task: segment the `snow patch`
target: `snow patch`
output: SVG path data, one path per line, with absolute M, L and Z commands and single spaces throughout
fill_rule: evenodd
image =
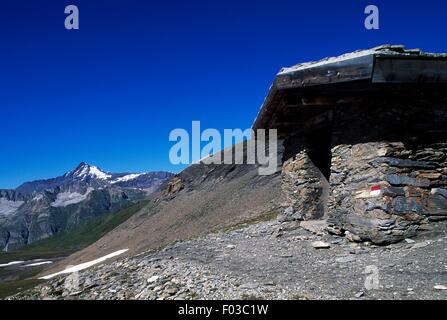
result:
M 129 174 L 122 177 L 120 177 L 112 181 L 111 180 L 111 184 L 115 184 L 120 182 L 124 182 L 128 181 L 133 180 L 144 174 L 142 173 L 138 174 Z
M 5 198 L 0 198 L 0 215 L 9 215 L 14 213 L 18 210 L 20 206 L 24 204 L 24 201 L 12 201 Z
M 14 261 L 4 264 L 0 264 L 0 267 L 6 267 L 10 266 L 24 263 L 26 261 Z
M 97 178 L 102 180 L 106 180 L 112 177 L 111 175 L 107 174 L 99 169 L 98 167 L 94 166 L 90 166 L 88 175 L 93 176 Z
M 72 171 L 66 174 L 65 176 L 72 175 L 79 178 L 83 179 L 87 177 L 95 178 L 101 180 L 105 180 L 109 179 L 113 176 L 103 171 L 97 167 L 85 164 L 82 166 L 75 170 L 77 171 Z
M 43 262 L 38 262 L 25 265 L 22 267 L 33 267 L 43 265 L 54 263 L 51 261 L 41 261 Z
M 113 257 L 120 255 L 129 250 L 130 249 L 123 249 L 118 251 L 117 251 L 97 259 L 84 263 L 66 268 L 65 270 L 52 274 L 39 278 L 40 279 L 47 280 L 55 277 L 62 274 L 67 274 L 83 270 L 102 262 Z
M 79 203 L 87 199 L 88 195 L 95 189 L 91 188 L 88 188 L 86 193 L 85 194 L 81 194 L 77 192 L 62 192 L 58 194 L 56 200 L 52 203 L 51 204 L 52 207 L 66 207 L 66 206 Z
M 43 199 L 43 195 L 41 194 L 36 195 L 35 198 L 34 196 L 32 200 L 35 201 L 39 201 Z

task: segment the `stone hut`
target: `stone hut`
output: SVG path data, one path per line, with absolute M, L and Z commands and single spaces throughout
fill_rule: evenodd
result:
M 354 241 L 370 241 L 377 244 L 388 244 L 413 236 L 420 230 L 429 227 L 429 223 L 447 218 L 447 55 L 426 53 L 419 50 L 407 50 L 402 46 L 392 46 L 388 45 L 282 69 L 278 74 L 253 125 L 253 129 L 277 129 L 284 148 L 282 179 L 285 218 L 291 220 L 327 220 L 329 232 L 345 236 Z

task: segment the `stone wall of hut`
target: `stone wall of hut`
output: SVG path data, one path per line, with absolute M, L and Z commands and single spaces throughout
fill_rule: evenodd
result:
M 305 141 L 300 141 L 296 156 L 285 162 L 283 169 L 283 183 L 285 215 L 298 219 L 317 219 L 328 216 L 328 230 L 333 233 L 346 235 L 352 241 L 369 241 L 379 244 L 393 243 L 415 235 L 417 231 L 429 228 L 429 223 L 442 219 L 447 219 L 447 104 L 444 99 L 422 96 L 414 96 L 402 99 L 402 95 L 386 96 L 369 97 L 370 98 L 354 104 L 335 107 L 332 112 L 331 157 L 329 184 L 327 188 L 307 151 L 309 146 Z M 302 134 L 300 139 L 306 136 Z

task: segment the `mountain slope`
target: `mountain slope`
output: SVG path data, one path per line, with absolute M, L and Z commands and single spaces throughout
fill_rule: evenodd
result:
M 34 181 L 25 183 L 14 190 L 0 190 L 0 249 L 4 251 L 13 250 L 36 241 L 47 238 L 61 231 L 73 229 L 97 217 L 117 210 L 125 205 L 145 198 L 160 187 L 164 180 L 173 175 L 167 172 L 133 173 L 110 173 L 82 162 L 78 167 L 62 176 L 51 179 Z
M 176 241 L 190 238 L 222 228 L 229 227 L 267 215 L 274 216 L 280 205 L 280 172 L 267 176 L 259 176 L 257 165 L 236 165 L 218 164 L 208 165 L 201 163 L 192 165 L 171 179 L 162 190 L 151 195 L 148 205 L 143 208 L 124 223 L 87 248 L 69 257 L 65 260 L 51 268 L 47 273 L 59 271 L 69 265 L 73 265 L 95 259 L 115 251 L 128 248 L 126 255 L 136 254 L 146 250 L 159 248 Z

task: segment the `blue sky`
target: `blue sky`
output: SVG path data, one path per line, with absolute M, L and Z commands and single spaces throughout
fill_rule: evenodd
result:
M 387 43 L 404 44 L 409 47 L 420 47 L 428 51 L 445 51 L 447 2 L 428 0 L 422 2 L 392 1 L 346 1 L 248 0 L 206 1 L 80 0 L 1 1 L 0 8 L 0 111 L 0 188 L 14 188 L 24 181 L 60 175 L 84 161 L 114 172 L 162 170 L 178 171 L 182 168 L 171 165 L 168 158 L 169 148 L 173 145 L 168 140 L 169 132 L 175 128 L 191 128 L 191 120 L 200 120 L 203 128 L 250 128 L 275 74 L 281 67 Z M 369 3 L 379 6 L 381 30 L 369 31 L 363 27 L 364 9 Z M 64 7 L 69 4 L 78 5 L 80 12 L 80 30 L 70 31 L 64 29 Z

